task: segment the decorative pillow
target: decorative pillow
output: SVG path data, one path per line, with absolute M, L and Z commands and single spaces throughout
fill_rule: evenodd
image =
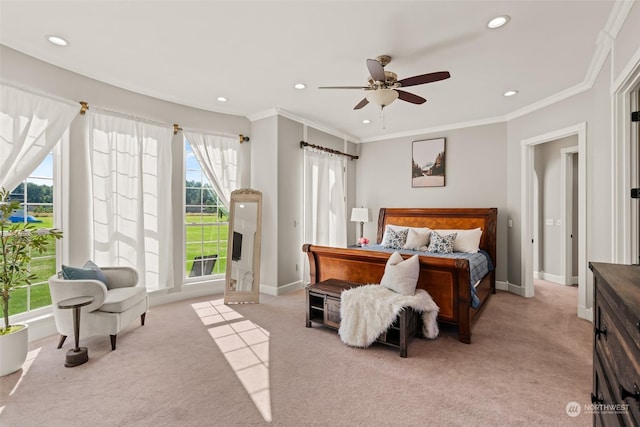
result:
M 73 267 L 62 265 L 62 274 L 64 279 L 71 280 L 98 280 L 105 284 L 105 286 L 110 290 L 108 281 L 104 273 L 96 264 L 91 261 L 87 261 L 82 268 L 77 267 Z
M 409 228 L 407 237 L 405 245 L 401 248 L 405 249 L 412 250 L 424 251 L 428 245 L 431 232 L 431 229 L 427 228 Z
M 456 237 L 454 241 L 453 252 L 477 253 L 479 250 L 479 246 L 482 234 L 482 228 L 474 228 L 476 229 L 452 230 L 435 230 L 441 235 L 456 233 Z
M 453 249 L 454 241 L 456 237 L 457 233 L 453 233 L 446 235 L 440 235 L 435 229 L 431 234 L 430 239 L 430 243 L 428 247 L 427 251 L 433 253 L 439 253 L 446 254 L 453 253 Z
M 384 273 L 380 285 L 403 295 L 409 296 L 414 295 L 420 270 L 418 254 L 404 260 L 400 253 L 396 251 L 391 255 L 386 264 Z
M 389 226 L 387 226 L 383 237 L 382 246 L 386 248 L 401 249 L 404 245 L 406 241 L 408 232 L 407 228 L 402 229 L 397 231 Z

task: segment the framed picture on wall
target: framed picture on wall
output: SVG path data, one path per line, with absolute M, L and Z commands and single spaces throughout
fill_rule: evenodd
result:
M 445 138 L 439 138 L 437 139 L 413 141 L 412 150 L 412 187 L 440 187 L 445 186 Z

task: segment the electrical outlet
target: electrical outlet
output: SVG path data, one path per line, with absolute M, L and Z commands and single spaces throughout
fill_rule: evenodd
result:
M 546 218 L 545 225 L 549 226 L 553 226 L 554 225 L 554 221 L 551 217 L 551 219 L 547 219 Z
M 508 225 L 507 223 L 508 228 L 512 228 L 513 226 L 513 220 L 509 219 L 508 220 Z

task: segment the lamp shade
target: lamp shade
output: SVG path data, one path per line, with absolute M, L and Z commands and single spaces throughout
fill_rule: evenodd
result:
M 397 99 L 399 95 L 397 91 L 392 89 L 378 89 L 369 92 L 366 96 L 367 101 L 371 103 L 382 107 L 386 106 L 390 104 Z
M 358 222 L 371 222 L 371 214 L 370 209 L 366 208 L 353 208 L 351 214 L 351 221 Z

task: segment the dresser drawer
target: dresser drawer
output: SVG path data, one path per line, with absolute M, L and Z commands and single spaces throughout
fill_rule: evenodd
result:
M 605 298 L 597 291 L 596 296 L 596 317 L 594 322 L 595 340 L 594 351 L 601 360 L 602 374 L 607 377 L 614 403 L 629 405 L 628 409 L 620 417 L 626 420 L 622 425 L 637 425 L 640 421 L 640 401 L 635 398 L 640 399 L 640 350 L 633 339 L 628 335 L 628 329 L 622 327 L 619 320 Z
M 607 381 L 609 374 L 607 373 L 608 369 L 605 368 L 597 355 L 594 359 L 594 379 L 592 399 L 594 423 L 595 426 L 618 426 L 625 425 L 621 414 L 615 413 L 615 411 L 604 410 L 604 408 L 610 407 L 616 403 L 611 386 Z

